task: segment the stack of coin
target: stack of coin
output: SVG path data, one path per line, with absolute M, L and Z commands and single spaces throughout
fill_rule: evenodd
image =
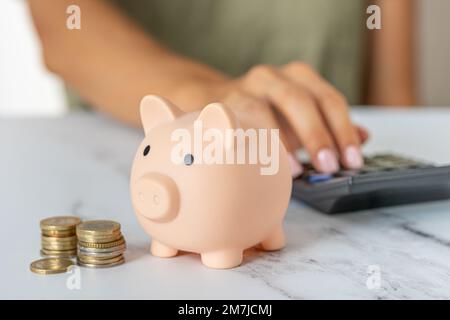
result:
M 41 234 L 41 256 L 68 258 L 76 256 L 77 250 L 76 226 L 82 222 L 78 217 L 70 216 L 58 216 L 45 219 L 40 222 Z
M 78 244 L 77 263 L 81 266 L 96 268 L 102 268 L 115 266 L 123 263 L 125 259 L 123 255 L 126 247 L 125 240 L 121 232 L 119 223 L 113 221 L 103 220 L 94 220 L 90 221 L 86 221 L 78 225 L 76 230 L 78 238 Z

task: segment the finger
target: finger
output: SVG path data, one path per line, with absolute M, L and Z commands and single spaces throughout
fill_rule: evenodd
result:
M 299 162 L 297 158 L 294 156 L 295 152 L 286 136 L 285 131 L 280 129 L 280 126 L 273 111 L 271 110 L 270 106 L 265 103 L 263 103 L 257 113 L 264 119 L 264 123 L 266 124 L 266 128 L 270 130 L 273 129 L 279 129 L 279 135 L 280 139 L 286 150 L 288 154 L 288 161 L 290 168 L 292 177 L 295 178 L 301 175 L 303 171 L 302 167 Z
M 354 129 L 355 129 L 358 136 L 360 140 L 360 143 L 363 144 L 369 139 L 370 135 L 367 129 L 363 127 L 356 125 L 355 124 Z
M 296 160 L 292 154 L 292 149 L 288 140 L 284 132 L 280 130 L 280 126 L 275 115 L 268 102 L 239 91 L 235 91 L 228 95 L 224 102 L 228 106 L 234 110 L 239 118 L 252 127 L 256 127 L 268 129 L 268 130 L 275 129 L 279 130 L 279 136 L 281 141 L 288 153 L 288 159 L 291 173 L 294 178 L 300 175 L 303 171 L 300 163 Z
M 284 117 L 291 126 L 304 147 L 306 148 L 311 157 L 312 162 L 316 169 L 323 172 L 335 172 L 339 168 L 333 140 L 322 118 L 319 110 L 314 100 L 307 91 L 287 80 L 281 73 L 269 67 L 260 67 L 252 72 L 249 76 L 246 86 L 256 95 L 267 97 L 271 103 Z
M 334 141 L 338 147 L 342 163 L 345 167 L 355 169 L 360 168 L 363 164 L 363 158 L 360 149 L 360 138 L 355 132 L 350 116 L 348 105 L 345 98 L 333 86 L 327 82 L 310 67 L 301 63 L 294 63 L 283 67 L 283 73 L 290 79 L 300 85 L 304 86 L 314 97 L 317 102 L 328 127 L 332 133 Z
M 287 142 L 290 147 L 290 151 L 295 154 L 298 150 L 302 148 L 302 146 L 300 141 L 296 133 L 295 132 L 292 128 L 290 124 L 286 119 L 277 109 L 272 107 L 272 109 L 277 120 L 281 128 Z
M 301 148 L 301 144 L 296 134 L 290 125 L 284 117 L 274 108 L 273 109 L 276 118 L 282 129 L 281 133 L 282 132 L 285 140 L 289 146 L 288 158 L 291 170 L 294 178 L 300 176 L 303 172 L 303 168 L 297 156 L 296 157 L 297 151 Z
M 235 90 L 226 97 L 223 102 L 233 110 L 237 115 L 241 119 L 250 126 L 256 128 L 276 129 L 280 130 L 280 126 L 268 102 L 241 91 Z M 283 133 L 280 132 L 280 138 L 285 145 L 285 146 L 289 151 L 286 139 Z

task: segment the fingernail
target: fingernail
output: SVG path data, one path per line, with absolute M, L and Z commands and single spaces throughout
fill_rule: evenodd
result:
M 360 150 L 358 147 L 351 145 L 353 146 L 348 146 L 345 151 L 345 160 L 347 167 L 351 168 L 352 169 L 358 169 L 362 167 L 363 165 L 363 158 Z
M 335 172 L 339 169 L 339 166 L 337 158 L 335 154 L 331 149 L 325 148 L 319 151 L 317 155 L 317 160 L 319 165 L 322 172 L 330 173 Z
M 297 159 L 291 154 L 289 152 L 288 156 L 288 160 L 291 171 L 291 174 L 293 178 L 295 178 L 299 176 L 303 171 L 303 170 Z

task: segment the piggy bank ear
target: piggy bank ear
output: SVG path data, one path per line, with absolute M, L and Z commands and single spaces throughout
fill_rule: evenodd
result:
M 211 103 L 204 108 L 197 119 L 197 121 L 201 121 L 204 130 L 210 129 L 214 129 L 219 130 L 224 138 L 224 144 L 225 148 L 230 148 L 233 146 L 234 136 L 234 129 L 238 128 L 239 124 L 237 118 L 233 112 L 228 108 L 222 104 L 218 103 Z
M 141 119 L 143 126 L 145 132 L 147 133 L 149 130 L 158 125 L 165 122 L 169 122 L 173 120 L 182 114 L 181 110 L 168 101 L 160 97 L 152 95 L 147 95 L 141 100 L 140 107 L 140 111 Z

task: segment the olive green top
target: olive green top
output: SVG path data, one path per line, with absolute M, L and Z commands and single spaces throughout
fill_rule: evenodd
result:
M 309 64 L 339 89 L 347 98 L 351 104 L 361 103 L 365 49 L 364 39 L 366 2 L 362 0 L 113 0 L 123 11 L 156 38 L 174 51 L 198 60 L 226 73 L 233 76 L 243 75 L 252 65 L 261 64 L 282 65 L 294 60 L 300 60 Z

